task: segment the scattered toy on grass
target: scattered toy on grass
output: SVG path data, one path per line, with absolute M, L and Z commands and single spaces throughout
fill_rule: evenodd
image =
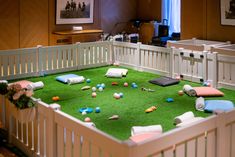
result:
M 59 96 L 55 96 L 51 98 L 53 99 L 51 100 L 55 101 L 59 101 L 60 100 Z
M 152 106 L 144 111 L 147 113 L 149 113 L 154 111 L 158 108 L 156 106 Z
M 105 84 L 103 83 L 102 82 L 101 86 L 104 90 L 105 87 Z
M 166 101 L 167 102 L 169 103 L 174 101 L 174 99 L 172 98 L 167 98 Z
M 88 112 L 84 111 L 83 110 L 82 115 L 86 115 L 87 113 Z
M 183 96 L 184 94 L 183 90 L 179 90 L 178 93 L 179 96 Z
M 121 99 L 122 97 L 123 99 L 124 94 L 123 93 L 119 93 Z
M 112 86 L 114 86 L 118 85 L 118 82 L 112 82 Z
M 96 92 L 97 88 L 96 87 L 92 87 L 92 92 Z
M 131 85 L 132 88 L 138 88 L 138 86 L 134 81 Z
M 101 84 L 97 84 L 96 87 L 98 90 L 100 86 L 101 88 Z
M 179 75 L 175 77 L 175 79 L 180 80 L 181 80 L 181 76 Z
M 120 99 L 120 95 L 118 93 L 114 93 L 113 97 L 116 99 Z
M 100 111 L 100 107 L 96 107 L 95 109 L 95 113 L 100 113 L 101 109 Z
M 124 87 L 128 87 L 128 83 L 126 81 L 123 85 Z
M 91 80 L 90 79 L 86 79 L 86 81 L 87 83 L 91 83 Z
M 104 88 L 100 87 L 97 89 L 101 92 L 104 90 L 102 89 Z
M 115 66 L 119 66 L 120 65 L 119 62 L 114 62 L 113 65 Z
M 149 88 L 146 88 L 142 87 L 141 90 L 143 91 L 154 92 L 156 91 Z
M 204 81 L 202 85 L 208 87 L 212 86 L 210 85 L 212 84 L 208 81 L 205 81 L 205 83 Z
M 83 120 L 86 122 L 91 122 L 91 119 L 88 117 L 87 117 Z
M 87 90 L 91 88 L 90 86 L 85 86 L 80 89 L 84 90 Z
M 113 115 L 107 119 L 111 120 L 118 120 L 119 119 L 119 115 Z
M 95 98 L 96 98 L 97 95 L 96 92 L 92 92 L 92 97 Z
M 85 112 L 88 113 L 92 113 L 93 111 L 93 109 L 88 107 L 84 107 L 86 108 L 80 108 L 79 111 L 81 113 Z

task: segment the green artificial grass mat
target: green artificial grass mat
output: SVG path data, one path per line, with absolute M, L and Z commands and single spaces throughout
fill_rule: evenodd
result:
M 166 132 L 176 127 L 173 123 L 173 118 L 188 111 L 193 111 L 196 116 L 206 117 L 212 115 L 209 113 L 200 112 L 195 110 L 195 97 L 190 97 L 186 95 L 179 96 L 177 91 L 182 90 L 184 84 L 189 84 L 193 86 L 202 86 L 199 84 L 186 81 L 182 81 L 177 85 L 162 87 L 148 83 L 149 80 L 161 76 L 154 74 L 145 72 L 141 72 L 129 69 L 127 77 L 121 78 L 107 78 L 104 76 L 108 68 L 113 66 L 106 66 L 108 67 L 103 67 L 77 71 L 68 72 L 63 74 L 73 73 L 91 79 L 91 83 L 85 83 L 70 85 L 64 84 L 55 80 L 56 76 L 63 75 L 61 74 L 51 75 L 44 77 L 31 78 L 27 80 L 34 82 L 39 81 L 43 81 L 45 85 L 43 89 L 35 91 L 34 97 L 39 98 L 43 101 L 49 104 L 54 103 L 51 98 L 54 96 L 59 96 L 61 101 L 55 102 L 61 105 L 62 111 L 83 121 L 85 117 L 90 117 L 95 124 L 97 128 L 121 140 L 127 140 L 130 136 L 132 126 L 143 126 L 161 124 L 165 133 Z M 91 96 L 92 90 L 81 91 L 81 87 L 88 85 L 92 87 L 105 82 L 106 87 L 103 92 L 97 91 L 97 98 L 92 98 Z M 225 93 L 225 97 L 213 97 L 207 99 L 225 99 L 235 102 L 235 91 L 221 89 L 221 91 Z M 85 115 L 79 114 L 79 109 L 84 107 L 92 107 L 90 108 L 101 107 L 101 113 L 92 113 Z M 117 100 L 112 96 L 115 92 L 119 93 L 120 92 L 124 93 L 124 97 Z M 145 113 L 145 110 L 152 106 L 157 106 L 157 110 L 150 113 Z M 119 115 L 121 119 L 115 120 L 108 120 L 108 118 L 113 115 Z M 140 87 L 150 88 L 156 91 L 154 92 L 142 91 Z M 132 88 L 130 84 L 134 82 L 138 85 L 137 89 Z M 174 102 L 169 103 L 165 101 L 168 98 L 173 98 Z M 112 86 L 111 83 L 115 81 L 120 84 L 117 86 Z M 129 82 L 129 87 L 123 87 L 124 82 Z

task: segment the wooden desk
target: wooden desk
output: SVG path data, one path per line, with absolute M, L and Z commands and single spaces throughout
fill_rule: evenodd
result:
M 81 42 L 89 42 L 96 41 L 100 39 L 101 35 L 103 32 L 103 30 L 86 30 L 76 31 L 70 30 L 68 31 L 63 31 L 53 32 L 53 45 L 74 44 L 72 43 Z

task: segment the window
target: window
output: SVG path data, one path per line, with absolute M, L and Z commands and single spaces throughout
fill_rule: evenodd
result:
M 162 0 L 162 22 L 163 20 L 163 19 L 167 19 L 169 27 L 169 32 L 170 36 L 173 32 L 175 33 L 179 33 L 180 31 L 180 26 L 181 20 L 180 22 L 181 14 L 181 0 Z

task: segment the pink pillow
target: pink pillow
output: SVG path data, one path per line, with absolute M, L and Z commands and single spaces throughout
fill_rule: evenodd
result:
M 28 85 L 32 83 L 31 81 L 23 80 L 19 81 L 13 83 L 17 84 L 20 84 L 22 88 L 26 88 Z
M 129 139 L 133 141 L 134 142 L 138 143 L 150 138 L 154 137 L 154 136 L 162 134 L 159 132 L 150 132 L 148 133 L 138 134 L 130 137 Z
M 201 97 L 206 96 L 224 96 L 224 93 L 214 88 L 210 87 L 193 87 L 197 94 L 197 96 L 203 96 Z

